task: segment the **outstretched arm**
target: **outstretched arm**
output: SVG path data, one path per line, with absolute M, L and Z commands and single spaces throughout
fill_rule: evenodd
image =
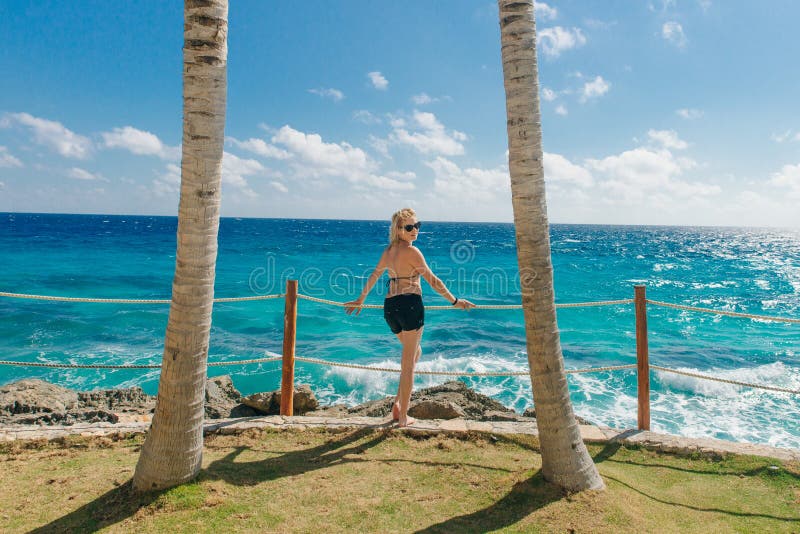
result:
M 413 249 L 412 264 L 417 272 L 426 280 L 431 287 L 450 303 L 459 308 L 468 310 L 475 307 L 475 304 L 465 299 L 458 298 L 451 293 L 442 280 L 433 273 L 427 264 L 421 252 L 417 249 Z
M 378 263 L 366 282 L 361 294 L 356 300 L 345 303 L 345 310 L 348 315 L 355 311 L 357 316 L 360 312 L 364 301 L 371 290 L 386 269 L 386 251 L 384 251 Z

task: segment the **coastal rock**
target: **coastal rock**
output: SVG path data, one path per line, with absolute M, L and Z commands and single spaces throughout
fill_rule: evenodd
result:
M 300 415 L 316 409 L 319 407 L 319 403 L 310 386 L 306 384 L 302 384 L 295 387 L 293 398 L 293 405 L 294 413 Z M 280 404 L 280 392 L 278 391 L 276 396 L 278 404 Z
M 39 380 L 24 380 L 0 387 L 0 424 L 16 424 L 67 425 L 86 422 L 122 422 L 133 419 L 150 418 L 155 406 L 155 397 L 147 394 L 139 387 L 78 392 Z M 409 414 L 420 419 L 449 419 L 463 417 L 477 420 L 509 421 L 526 419 L 494 400 L 471 389 L 462 381 L 453 381 L 414 392 Z M 236 389 L 230 376 L 224 375 L 207 379 L 204 411 L 207 418 L 230 418 L 278 414 L 280 409 L 280 391 L 259 393 L 245 397 Z M 296 386 L 293 398 L 295 415 L 309 414 L 330 417 L 364 416 L 373 417 L 385 417 L 390 415 L 394 396 L 370 401 L 354 407 L 339 405 L 321 407 L 310 386 L 305 384 Z M 530 408 L 524 416 L 535 416 L 535 412 Z
M 275 392 L 263 392 L 259 393 L 255 393 L 241 399 L 242 404 L 255 410 L 261 414 L 272 414 L 279 413 L 280 402 L 275 400 Z
M 435 399 L 443 401 L 448 401 L 461 407 L 464 411 L 467 417 L 480 420 L 488 412 L 514 413 L 514 411 L 506 407 L 499 402 L 485 395 L 478 393 L 467 386 L 464 382 L 458 381 L 449 381 L 437 386 L 420 390 L 419 395 L 420 400 L 431 399 Z
M 461 417 L 465 417 L 466 414 L 463 408 L 449 401 L 427 400 L 422 400 L 409 408 L 408 415 L 421 419 L 452 419 Z
M 254 417 L 262 415 L 260 412 L 250 407 L 243 404 L 239 404 L 230 411 L 229 417 L 233 418 L 246 417 Z
M 118 422 L 120 414 L 140 414 L 149 413 L 154 409 L 155 398 L 147 395 L 138 387 L 114 390 L 101 390 L 89 392 L 78 392 L 39 380 L 32 379 L 15 382 L 0 388 L 0 424 L 11 424 L 69 425 L 77 423 Z
M 22 414 L 63 414 L 70 410 L 75 409 L 78 405 L 78 393 L 74 391 L 37 379 L 24 380 L 8 384 L 0 388 L 0 416 L 7 417 Z
M 294 387 L 293 402 L 293 415 L 301 415 L 319 408 L 319 403 L 311 389 L 310 385 L 306 384 L 301 384 Z M 281 391 L 277 390 L 272 393 L 273 402 L 275 406 L 275 413 L 279 413 L 281 398 Z
M 486 420 L 487 414 L 496 419 L 501 414 L 508 414 L 509 417 L 516 416 L 515 412 L 496 401 L 469 388 L 463 381 L 450 381 L 439 385 L 423 389 L 412 393 L 409 415 L 422 419 L 429 418 L 423 415 L 416 415 L 416 405 L 429 402 L 456 407 L 459 414 L 453 417 L 465 417 L 478 420 Z M 393 396 L 382 399 L 367 402 L 347 410 L 348 415 L 375 417 L 387 417 L 391 412 L 394 400 Z
M 528 418 L 536 418 L 536 413 L 535 408 L 529 406 L 523 413 L 523 417 Z M 577 422 L 581 425 L 593 425 L 593 423 L 582 417 L 575 415 Z
M 518 415 L 516 412 L 510 411 L 499 411 L 491 410 L 486 412 L 485 412 L 481 418 L 482 421 L 524 421 L 530 419 L 527 417 Z
M 341 418 L 349 416 L 349 406 L 342 404 L 334 404 L 336 405 L 321 406 L 311 412 L 307 413 L 304 415 L 333 418 Z
M 272 392 L 257 393 L 244 398 L 241 401 L 244 405 L 252 408 L 263 414 L 272 415 L 280 413 L 281 391 L 277 390 Z M 294 387 L 293 402 L 293 415 L 302 415 L 317 409 L 319 407 L 319 403 L 309 385 L 305 384 L 301 384 Z
M 155 397 L 147 395 L 140 387 L 136 386 L 130 388 L 101 390 L 86 392 L 78 392 L 77 396 L 81 407 L 85 409 L 95 408 L 102 410 L 113 412 L 140 413 L 144 411 L 149 412 L 153 412 L 155 405 Z
M 390 414 L 392 409 L 392 405 L 394 401 L 394 397 L 386 397 L 386 398 L 369 401 L 347 409 L 347 415 L 363 416 L 368 417 L 384 417 Z
M 234 386 L 230 375 L 222 375 L 207 379 L 205 391 L 205 415 L 209 418 L 223 418 L 232 417 L 231 412 L 239 406 L 242 399 L 242 395 Z

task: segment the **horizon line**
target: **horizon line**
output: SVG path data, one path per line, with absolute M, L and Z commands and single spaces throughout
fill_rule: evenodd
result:
M 640 227 L 689 228 L 736 228 L 759 229 L 786 230 L 800 231 L 800 227 L 782 226 L 767 226 L 717 225 L 687 224 L 688 225 L 672 224 L 630 223 L 601 223 L 563 222 L 549 221 L 548 225 L 573 226 L 607 226 Z M 179 215 L 145 214 L 91 213 L 50 212 L 0 211 L 0 215 L 55 215 L 80 216 L 129 217 L 152 217 L 177 218 Z M 366 222 L 389 222 L 390 218 L 382 219 L 363 219 L 308 217 L 262 217 L 228 215 L 219 217 L 222 219 L 275 220 L 303 220 L 326 221 Z M 425 222 L 440 223 L 495 224 L 502 224 L 515 225 L 514 221 L 481 221 L 424 219 Z

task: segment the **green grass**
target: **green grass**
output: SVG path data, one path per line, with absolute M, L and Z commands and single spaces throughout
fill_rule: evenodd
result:
M 730 456 L 721 458 L 685 457 L 611 445 L 589 447 L 608 487 L 606 491 L 567 495 L 541 478 L 537 440 L 521 435 L 496 439 L 485 435 L 416 437 L 395 431 L 261 431 L 231 436 L 216 436 L 206 439 L 203 471 L 194 482 L 162 492 L 140 495 L 132 492 L 130 482 L 142 439 L 70 438 L 57 443 L 14 442 L 0 445 L 0 532 L 75 532 L 99 530 L 106 532 L 333 532 L 348 531 L 413 532 L 566 532 L 800 532 L 800 468 L 758 457 Z

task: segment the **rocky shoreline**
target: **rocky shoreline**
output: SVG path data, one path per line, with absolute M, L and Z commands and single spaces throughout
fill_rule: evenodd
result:
M 72 425 L 78 423 L 149 421 L 155 408 L 156 397 L 145 393 L 138 387 L 80 392 L 43 381 L 34 379 L 14 382 L 0 387 L 0 425 Z M 451 381 L 440 385 L 418 390 L 413 393 L 409 415 L 419 419 L 449 419 L 462 418 L 480 421 L 532 421 L 536 417 L 533 408 L 521 415 L 494 400 L 471 389 L 461 381 Z M 278 414 L 280 406 L 280 390 L 244 396 L 235 388 L 230 376 L 224 375 L 208 379 L 206 386 L 205 413 L 207 419 L 247 417 Z M 295 415 L 335 417 L 384 417 L 390 414 L 393 398 L 388 397 L 352 406 L 340 405 L 320 406 L 309 385 L 298 385 L 295 390 L 293 402 Z

